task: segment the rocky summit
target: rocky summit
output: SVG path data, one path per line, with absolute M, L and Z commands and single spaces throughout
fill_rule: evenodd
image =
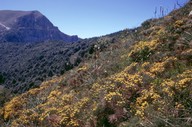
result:
M 79 39 L 78 38 L 77 36 L 70 36 L 61 32 L 58 28 L 51 23 L 44 15 L 37 11 L 15 11 L 7 10 L 3 10 L 1 11 L 0 12 L 0 41 L 3 42 L 31 42 L 50 41 L 62 41 L 60 40 L 67 42 L 75 42 Z

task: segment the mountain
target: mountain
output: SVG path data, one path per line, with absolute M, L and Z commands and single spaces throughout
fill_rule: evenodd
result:
M 7 98 L 6 97 L 12 93 L 1 85 L 0 90 L 0 99 L 1 103 L 0 114 L 0 125 L 4 127 L 8 126 L 13 127 L 27 126 L 32 127 L 47 127 L 51 126 L 56 127 L 143 127 L 191 127 L 192 123 L 192 45 L 192 16 L 190 13 L 192 6 L 192 1 L 190 1 L 183 7 L 173 11 L 167 16 L 156 19 L 151 19 L 144 22 L 140 27 L 133 29 L 127 29 L 101 37 L 82 40 L 74 45 L 81 48 L 75 53 L 84 56 L 81 63 L 69 71 L 60 76 L 55 76 L 51 79 L 43 82 L 39 87 L 33 88 L 21 94 L 16 94 Z M 2 82 L 4 78 L 0 76 Z
M 0 13 L 0 41 L 2 42 L 6 41 L 7 42 L 35 42 L 46 41 L 51 40 L 58 41 L 62 40 L 66 42 L 74 42 L 78 41 L 78 37 L 76 36 L 70 36 L 63 33 L 56 27 L 43 15 L 40 12 L 36 11 L 17 11 L 5 10 L 1 10 Z

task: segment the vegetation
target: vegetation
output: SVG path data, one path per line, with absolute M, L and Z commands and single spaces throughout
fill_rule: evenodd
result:
M 0 72 L 0 84 L 3 84 L 5 80 L 2 74 Z
M 33 127 L 37 126 L 50 127 L 48 126 L 58 127 L 60 126 L 67 127 L 141 127 L 145 126 L 152 127 L 168 126 L 173 127 L 181 126 L 190 127 L 192 123 L 192 49 L 191 41 L 192 36 L 191 23 L 191 16 L 187 16 L 191 10 L 192 3 L 190 2 L 182 8 L 174 11 L 169 15 L 161 19 L 149 20 L 146 27 L 137 28 L 137 31 L 125 30 L 118 33 L 99 38 L 95 44 L 88 50 L 86 59 L 82 62 L 78 66 L 58 77 L 53 77 L 52 79 L 42 83 L 39 88 L 35 88 L 13 98 L 0 109 L 1 125 L 14 127 L 27 126 Z M 111 36 L 115 37 L 110 40 Z

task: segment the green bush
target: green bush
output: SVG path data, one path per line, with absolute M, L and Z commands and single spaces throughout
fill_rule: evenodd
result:
M 131 57 L 132 61 L 136 62 L 140 62 L 147 61 L 149 58 L 151 54 L 152 56 L 153 52 L 153 51 L 148 48 L 150 47 L 143 47 L 145 48 L 141 50 L 132 54 Z

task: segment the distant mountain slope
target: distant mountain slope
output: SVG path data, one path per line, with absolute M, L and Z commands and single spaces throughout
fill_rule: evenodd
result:
M 70 69 L 74 66 L 78 64 L 82 59 L 82 57 L 77 55 L 77 57 L 73 58 L 76 53 L 80 50 L 84 51 L 80 48 L 84 48 L 87 49 L 88 45 L 86 44 L 85 43 L 83 47 L 82 45 L 84 43 L 65 43 L 61 41 L 52 41 L 48 42 L 28 43 L 27 44 L 19 43 L 9 43 L 11 42 L 0 43 L 0 75 L 3 75 L 4 79 L 5 79 L 4 82 L 0 82 L 0 85 L 3 85 L 17 93 L 19 92 L 23 92 L 27 90 L 32 87 L 37 86 L 43 81 L 52 76 L 57 75 L 63 74 L 66 71 Z
M 63 33 L 56 27 L 43 15 L 40 12 L 36 11 L 17 11 L 5 10 L 1 10 L 0 13 L 0 41 L 15 42 L 35 42 L 51 40 L 58 41 L 62 40 L 66 42 L 74 42 L 78 40 L 78 37 L 76 36 L 70 36 Z
M 52 41 L 33 43 L 19 43 L 8 42 L 0 43 L 0 76 L 2 76 L 2 81 L 0 81 L 0 85 L 2 85 L 16 93 L 21 93 L 26 91 L 33 87 L 36 87 L 40 85 L 42 81 L 44 81 L 55 75 L 61 75 L 76 66 L 80 63 L 95 56 L 96 51 L 95 46 L 96 45 L 100 47 L 100 51 L 110 50 L 111 44 L 115 44 L 123 40 L 125 41 L 129 40 L 127 46 L 132 44 L 132 40 L 134 40 L 138 37 L 135 37 L 133 30 L 124 30 L 119 32 L 101 37 L 97 37 L 88 39 L 81 40 L 77 42 L 73 43 L 65 43 L 61 41 Z M 126 37 L 128 39 L 123 39 Z

